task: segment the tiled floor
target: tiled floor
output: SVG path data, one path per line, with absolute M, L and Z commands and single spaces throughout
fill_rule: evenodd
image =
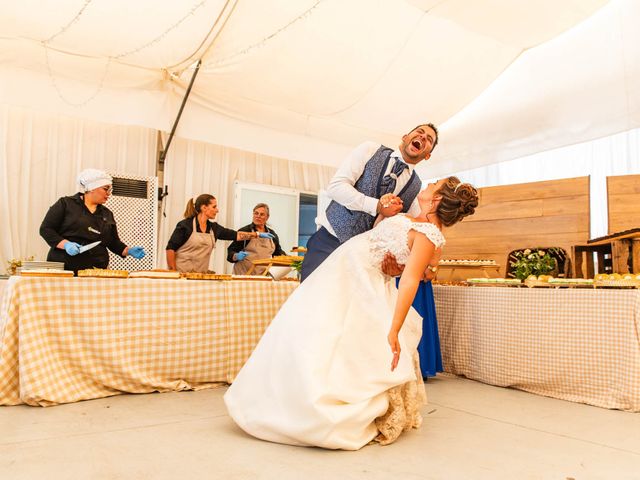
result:
M 273 444 L 248 437 L 227 416 L 222 399 L 225 388 L 194 392 L 142 395 L 126 395 L 47 408 L 27 407 L 0 407 L 0 479 L 184 479 L 207 478 L 234 479 L 519 479 L 640 479 L 640 414 L 615 411 L 552 399 L 448 376 L 439 376 L 426 384 L 430 403 L 424 410 L 425 422 L 421 429 L 412 431 L 390 446 L 370 445 L 356 452 L 331 451 Z

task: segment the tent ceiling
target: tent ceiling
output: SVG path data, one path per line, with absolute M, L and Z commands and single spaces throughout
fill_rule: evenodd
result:
M 367 138 L 395 146 L 403 132 L 426 120 L 441 125 L 441 142 L 427 168 L 435 175 L 532 153 L 640 126 L 638 52 L 640 40 L 634 26 L 640 18 L 640 5 L 632 0 L 301 0 L 198 0 L 179 2 L 164 0 L 66 0 L 57 2 L 4 0 L 0 29 L 0 101 L 106 121 L 169 130 L 198 57 L 203 62 L 177 134 L 182 136 L 303 161 L 338 164 L 345 152 Z

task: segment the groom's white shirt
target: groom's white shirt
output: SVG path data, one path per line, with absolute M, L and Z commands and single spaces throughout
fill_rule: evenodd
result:
M 367 196 L 355 189 L 354 185 L 363 173 L 366 164 L 380 147 L 378 143 L 368 141 L 363 143 L 353 150 L 341 164 L 327 187 L 326 192 L 329 198 L 344 206 L 350 210 L 366 212 L 373 216 L 377 215 L 376 211 L 378 202 L 377 198 Z M 415 166 L 407 163 L 408 167 L 398 178 L 395 189 L 393 193 L 397 195 L 408 182 Z M 335 236 L 335 232 L 326 217 L 325 208 L 317 210 L 316 224 L 326 228 L 328 232 Z M 405 163 L 399 150 L 394 150 L 388 163 L 385 175 L 391 172 L 395 158 Z M 421 212 L 416 197 L 408 210 L 408 215 L 415 216 Z

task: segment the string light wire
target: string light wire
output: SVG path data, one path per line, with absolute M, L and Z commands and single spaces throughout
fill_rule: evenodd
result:
M 282 33 L 296 23 L 310 16 L 313 11 L 326 0 L 317 0 L 314 5 L 279 29 L 264 38 L 260 41 L 246 47 L 239 51 L 225 57 L 221 59 L 205 63 L 202 66 L 206 68 L 219 66 L 236 57 L 248 54 L 250 52 L 258 48 L 264 47 L 268 42 Z
M 104 83 L 112 61 L 121 59 L 139 52 L 156 44 L 166 37 L 169 33 L 177 28 L 189 18 L 195 14 L 197 10 L 204 6 L 208 0 L 202 0 L 192 6 L 188 12 L 159 35 L 139 47 L 126 51 L 117 55 L 111 55 L 106 57 L 107 59 L 103 73 L 96 89 L 87 99 L 79 102 L 75 102 L 68 99 L 63 94 L 57 81 L 52 67 L 49 52 L 51 43 L 54 39 L 67 32 L 72 26 L 78 22 L 87 8 L 91 4 L 93 0 L 85 0 L 83 5 L 70 21 L 65 24 L 59 31 L 46 39 L 39 41 L 44 48 L 47 71 L 53 85 L 58 95 L 63 102 L 74 107 L 80 107 L 85 105 L 96 97 L 104 89 Z

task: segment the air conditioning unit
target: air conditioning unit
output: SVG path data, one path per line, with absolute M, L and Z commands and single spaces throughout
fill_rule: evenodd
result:
M 113 212 L 115 219 L 120 239 L 129 247 L 138 245 L 144 247 L 146 254 L 143 259 L 138 260 L 131 257 L 123 258 L 110 252 L 109 269 L 134 271 L 141 270 L 150 270 L 155 268 L 156 262 L 157 238 L 157 217 L 158 213 L 157 196 L 157 177 L 144 177 L 110 172 L 113 178 L 113 189 L 112 194 L 105 205 Z

